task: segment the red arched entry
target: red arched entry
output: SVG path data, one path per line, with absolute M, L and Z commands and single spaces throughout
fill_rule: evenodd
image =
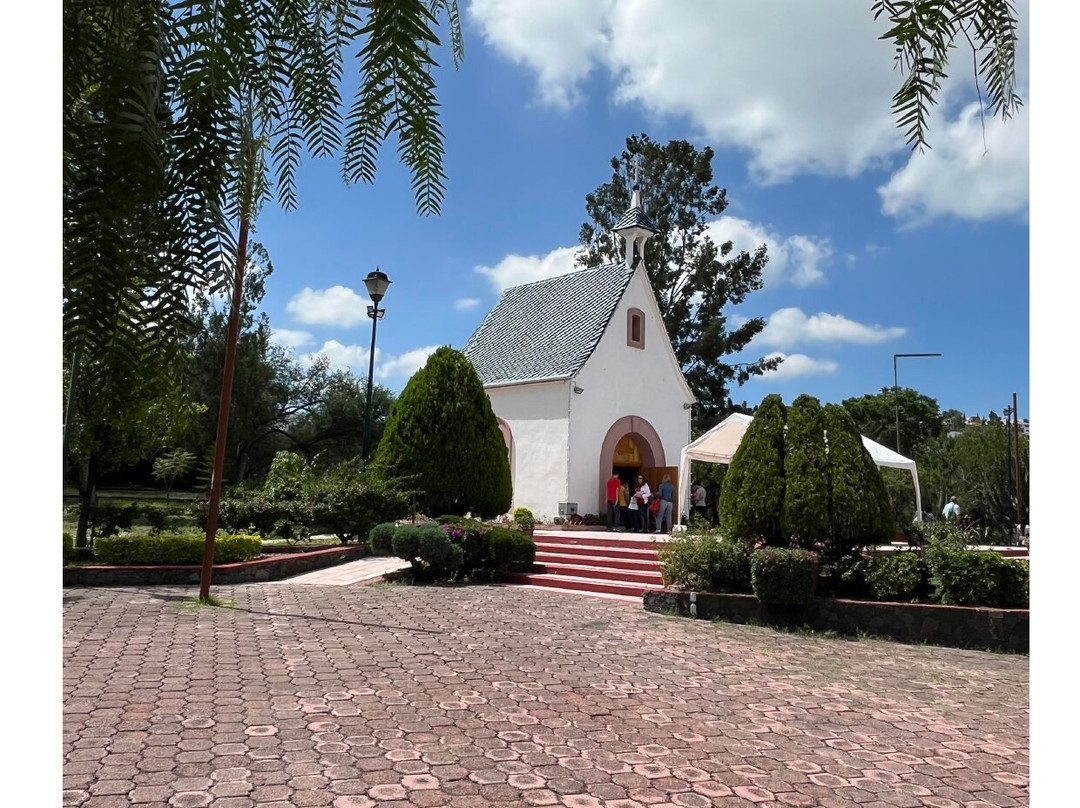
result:
M 606 483 L 611 474 L 616 448 L 621 440 L 628 435 L 632 436 L 639 453 L 642 467 L 659 467 L 666 466 L 663 444 L 655 428 L 644 418 L 637 416 L 623 416 L 612 425 L 605 436 L 600 453 L 598 492 L 598 513 L 604 513 L 606 508 Z

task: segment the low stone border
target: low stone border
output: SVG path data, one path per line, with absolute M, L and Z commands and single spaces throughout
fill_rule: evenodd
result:
M 1026 653 L 1029 649 L 1029 611 L 925 604 L 895 603 L 819 598 L 805 608 L 786 609 L 766 606 L 753 595 L 706 593 L 665 589 L 646 592 L 643 597 L 644 608 L 649 611 L 708 619 L 722 618 L 741 625 L 753 622 L 784 628 L 808 627 L 818 631 L 831 631 L 854 636 L 860 632 L 905 643 L 927 643 L 950 647 L 1000 650 Z
M 369 555 L 366 545 L 347 545 L 312 551 L 292 551 L 275 554 L 271 557 L 213 566 L 213 584 L 232 584 L 274 581 L 360 559 Z M 195 565 L 93 566 L 64 566 L 63 573 L 63 586 L 177 585 L 198 584 L 202 567 Z

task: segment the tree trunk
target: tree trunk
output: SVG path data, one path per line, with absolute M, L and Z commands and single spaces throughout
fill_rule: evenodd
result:
M 75 547 L 84 548 L 88 546 L 88 541 L 87 537 L 90 514 L 95 504 L 96 496 L 96 474 L 93 470 L 91 460 L 87 459 L 80 464 L 79 483 L 80 510 L 75 542 Z

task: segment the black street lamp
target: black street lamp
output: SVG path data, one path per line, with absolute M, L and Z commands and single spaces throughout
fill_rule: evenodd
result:
M 372 319 L 372 332 L 369 359 L 369 370 L 367 386 L 366 409 L 361 460 L 366 464 L 369 450 L 372 413 L 373 378 L 377 323 L 385 314 L 385 309 L 379 309 L 379 303 L 383 298 L 391 282 L 386 274 L 380 271 L 377 266 L 375 271 L 370 272 L 364 280 L 365 285 L 373 304 L 367 307 L 367 316 Z
M 894 370 L 894 395 L 896 438 L 896 452 L 901 455 L 900 437 L 899 394 L 897 367 L 897 358 L 925 358 L 940 357 L 942 353 L 899 353 L 893 354 Z

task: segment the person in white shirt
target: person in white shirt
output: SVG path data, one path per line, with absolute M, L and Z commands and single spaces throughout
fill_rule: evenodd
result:
M 635 510 L 637 514 L 636 518 L 632 516 L 632 519 L 636 519 L 634 529 L 638 532 L 648 532 L 648 528 L 649 514 L 647 509 L 651 496 L 651 491 L 649 486 L 643 475 L 638 475 L 635 481 L 634 486 L 633 500 L 630 507 Z
M 946 519 L 958 519 L 960 514 L 960 509 L 954 498 L 956 497 L 950 497 L 949 501 L 943 509 L 942 516 Z

